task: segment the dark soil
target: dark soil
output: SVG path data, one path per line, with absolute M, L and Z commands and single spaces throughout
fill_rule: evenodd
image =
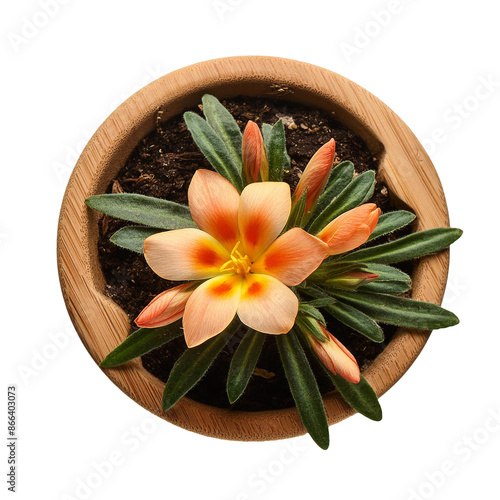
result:
M 358 173 L 378 167 L 378 161 L 359 137 L 341 124 L 328 112 L 270 99 L 239 97 L 223 102 L 243 130 L 248 120 L 273 124 L 281 117 L 285 124 L 288 152 L 292 160 L 291 168 L 284 180 L 294 188 L 303 169 L 318 148 L 333 137 L 336 141 L 337 161 L 352 160 Z M 199 151 L 180 116 L 161 124 L 139 143 L 109 188 L 108 192 L 124 192 L 144 194 L 187 204 L 187 190 L 192 176 L 198 168 L 213 169 Z M 256 369 L 244 394 L 233 406 L 229 404 L 225 390 L 230 359 L 245 331 L 242 327 L 214 363 L 206 375 L 187 395 L 192 399 L 219 407 L 253 411 L 286 408 L 294 405 L 273 337 L 268 335 Z M 128 223 L 104 216 L 100 224 L 99 256 L 106 281 L 106 294 L 125 310 L 131 321 L 131 332 L 136 328 L 133 321 L 144 307 L 159 293 L 178 284 L 163 279 L 152 272 L 141 255 L 117 247 L 109 241 L 111 234 Z M 385 347 L 395 332 L 395 327 L 384 325 L 386 341 L 379 345 L 356 333 L 330 317 L 326 317 L 329 329 L 353 354 L 362 370 L 369 365 Z M 183 338 L 179 338 L 142 357 L 144 368 L 165 382 L 174 363 L 186 348 Z M 386 187 L 378 181 L 373 200 L 384 212 L 393 210 Z M 321 392 L 326 394 L 334 388 L 329 378 L 313 363 Z M 411 265 L 404 270 L 410 273 Z

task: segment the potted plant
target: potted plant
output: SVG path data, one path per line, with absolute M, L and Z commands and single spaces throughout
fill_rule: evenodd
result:
M 343 399 L 371 418 L 380 419 L 380 410 L 370 383 L 380 395 L 408 369 L 425 342 L 429 333 L 400 331 L 361 377 L 355 360 L 326 329 L 320 308 L 343 317 L 358 313 L 357 330 L 378 340 L 379 331 L 374 320 L 429 329 L 455 324 L 456 317 L 433 304 L 441 300 L 445 285 L 447 253 L 441 253 L 417 264 L 413 279 L 413 297 L 423 301 L 416 309 L 414 301 L 390 295 L 402 291 L 403 273 L 391 269 L 388 264 L 442 250 L 461 234 L 458 230 L 435 228 L 448 225 L 445 202 L 438 179 L 423 149 L 401 121 L 370 94 L 337 75 L 303 63 L 273 58 L 232 58 L 204 63 L 170 74 L 140 91 L 111 115 L 84 150 L 69 185 L 61 214 L 59 237 L 59 266 L 63 291 L 76 329 L 95 360 L 114 367 L 180 334 L 179 318 L 182 314 L 188 349 L 175 366 L 165 388 L 134 360 L 106 373 L 129 395 L 155 413 L 179 425 L 203 433 L 231 439 L 275 439 L 305 432 L 300 417 L 319 446 L 328 447 L 327 425 L 351 413 Z M 139 140 L 154 127 L 158 115 L 162 121 L 196 105 L 206 92 L 226 97 L 286 93 L 289 100 L 326 108 L 362 137 L 382 159 L 379 172 L 393 196 L 417 215 L 419 232 L 391 244 L 350 252 L 368 239 L 408 224 L 414 216 L 403 210 L 380 218 L 378 208 L 366 202 L 373 189 L 374 179 L 362 174 L 341 189 L 335 179 L 350 166 L 339 165 L 332 170 L 334 141 L 325 144 L 312 159 L 293 195 L 281 179 L 287 159 L 282 122 L 263 128 L 264 140 L 255 124 L 246 127 L 241 156 L 239 131 L 217 99 L 208 95 L 203 99 L 206 121 L 191 112 L 185 119 L 193 138 L 218 173 L 199 169 L 190 184 L 190 208 L 128 196 L 101 195 Z M 300 416 L 294 408 L 264 412 L 235 412 L 181 398 L 207 370 L 215 356 L 242 322 L 250 328 L 236 350 L 228 381 L 228 395 L 234 402 L 244 390 L 262 346 L 263 332 L 276 335 L 280 354 Z M 84 206 L 87 198 L 90 206 L 151 228 L 131 228 L 116 235 L 121 245 L 136 250 L 146 241 L 146 258 L 155 272 L 170 280 L 191 280 L 159 295 L 136 320 L 144 329 L 126 339 L 130 326 L 122 310 L 102 294 L 103 284 L 96 257 L 97 215 Z M 338 390 L 324 397 L 324 407 L 303 350 L 311 348 L 324 363 Z M 383 275 L 386 288 L 375 290 L 355 288 Z M 255 222 L 264 211 L 269 228 Z M 217 294 L 223 296 L 222 306 L 215 306 Z M 268 200 L 256 209 L 255 202 Z M 271 211 L 269 200 L 278 206 Z

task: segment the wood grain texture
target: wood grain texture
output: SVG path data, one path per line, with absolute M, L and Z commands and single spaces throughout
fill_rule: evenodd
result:
M 210 93 L 220 98 L 241 95 L 283 98 L 334 112 L 337 118 L 363 138 L 375 155 L 382 159 L 378 178 L 388 185 L 391 194 L 402 207 L 408 207 L 416 213 L 419 230 L 449 225 L 446 201 L 438 176 L 423 147 L 401 119 L 378 99 L 364 89 L 335 73 L 313 65 L 280 58 L 247 56 L 213 60 L 187 67 L 164 76 L 136 93 L 111 114 L 91 139 L 79 159 L 68 184 L 61 210 L 58 235 L 58 265 L 61 287 L 70 316 L 79 335 L 93 359 L 98 363 L 128 335 L 129 323 L 125 312 L 102 293 L 105 285 L 97 258 L 98 214 L 86 207 L 84 201 L 88 196 L 103 193 L 139 141 L 154 128 L 159 112 L 163 121 L 199 104 L 203 94 Z M 120 389 L 145 408 L 168 421 L 186 429 L 210 436 L 235 440 L 266 440 L 286 438 L 303 434 L 305 430 L 295 408 L 261 412 L 244 412 L 219 409 L 184 398 L 171 411 L 163 412 L 161 406 L 163 383 L 144 370 L 138 359 L 122 367 L 103 370 Z M 425 345 L 430 332 L 399 329 L 389 345 L 363 374 L 380 397 L 406 372 Z M 449 255 L 446 251 L 420 261 L 415 270 L 413 298 L 441 304 L 447 277 Z M 354 413 L 336 391 L 324 397 L 329 423 L 336 423 Z

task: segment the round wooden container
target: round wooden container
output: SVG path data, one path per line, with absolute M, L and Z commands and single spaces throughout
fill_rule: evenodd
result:
M 105 284 L 97 256 L 98 214 L 86 207 L 84 200 L 91 195 L 103 193 L 140 140 L 154 128 L 159 117 L 163 121 L 199 104 L 203 94 L 209 93 L 223 99 L 240 95 L 282 98 L 335 113 L 337 119 L 364 139 L 371 150 L 380 160 L 379 177 L 388 187 L 397 204 L 416 212 L 419 230 L 449 225 L 446 202 L 438 176 L 422 145 L 398 116 L 372 94 L 344 77 L 319 67 L 292 60 L 270 57 L 231 57 L 204 62 L 186 67 L 160 78 L 137 92 L 110 115 L 90 140 L 78 161 L 68 184 L 61 210 L 58 234 L 58 264 L 61 287 L 69 314 L 80 337 L 93 359 L 98 363 L 127 336 L 130 326 L 125 312 L 103 293 Z M 144 370 L 139 359 L 120 367 L 103 371 L 122 390 L 146 409 L 176 425 L 204 435 L 234 440 L 268 440 L 292 437 L 306 433 L 296 408 L 257 412 L 230 411 L 199 403 L 184 397 L 169 412 L 163 412 L 161 406 L 163 383 Z M 380 397 L 405 373 L 425 345 L 430 333 L 401 328 L 388 346 L 363 373 Z M 419 261 L 413 276 L 413 298 L 441 304 L 447 277 L 449 255 L 446 251 Z M 355 413 L 335 391 L 324 398 L 329 424 L 336 423 Z

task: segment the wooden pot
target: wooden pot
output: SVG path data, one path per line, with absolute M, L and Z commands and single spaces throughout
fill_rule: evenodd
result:
M 380 160 L 378 178 L 386 184 L 397 204 L 416 213 L 419 230 L 449 226 L 446 202 L 438 176 L 422 145 L 398 116 L 372 94 L 344 77 L 322 68 L 293 60 L 269 57 L 230 57 L 192 65 L 162 77 L 137 92 L 110 115 L 90 140 L 78 161 L 68 184 L 61 210 L 58 234 L 58 264 L 61 286 L 68 311 L 79 336 L 97 364 L 128 335 L 130 324 L 125 312 L 103 293 L 105 282 L 98 260 L 97 249 L 99 215 L 86 207 L 84 200 L 91 195 L 103 193 L 141 139 L 154 129 L 159 118 L 163 121 L 198 105 L 206 92 L 223 99 L 240 95 L 276 97 L 334 112 L 337 119 L 361 137 Z M 161 406 L 164 383 L 149 374 L 137 359 L 119 368 L 105 369 L 104 373 L 124 392 L 149 411 L 183 428 L 205 435 L 234 440 L 268 440 L 286 438 L 304 434 L 305 429 L 295 408 L 257 412 L 231 411 L 199 403 L 184 397 L 169 412 L 163 412 Z M 387 347 L 363 373 L 378 395 L 382 395 L 406 372 L 425 345 L 431 332 L 400 328 Z M 420 260 L 413 274 L 412 298 L 441 304 L 447 277 L 449 254 L 445 251 Z M 323 397 L 330 425 L 355 413 L 336 391 Z

